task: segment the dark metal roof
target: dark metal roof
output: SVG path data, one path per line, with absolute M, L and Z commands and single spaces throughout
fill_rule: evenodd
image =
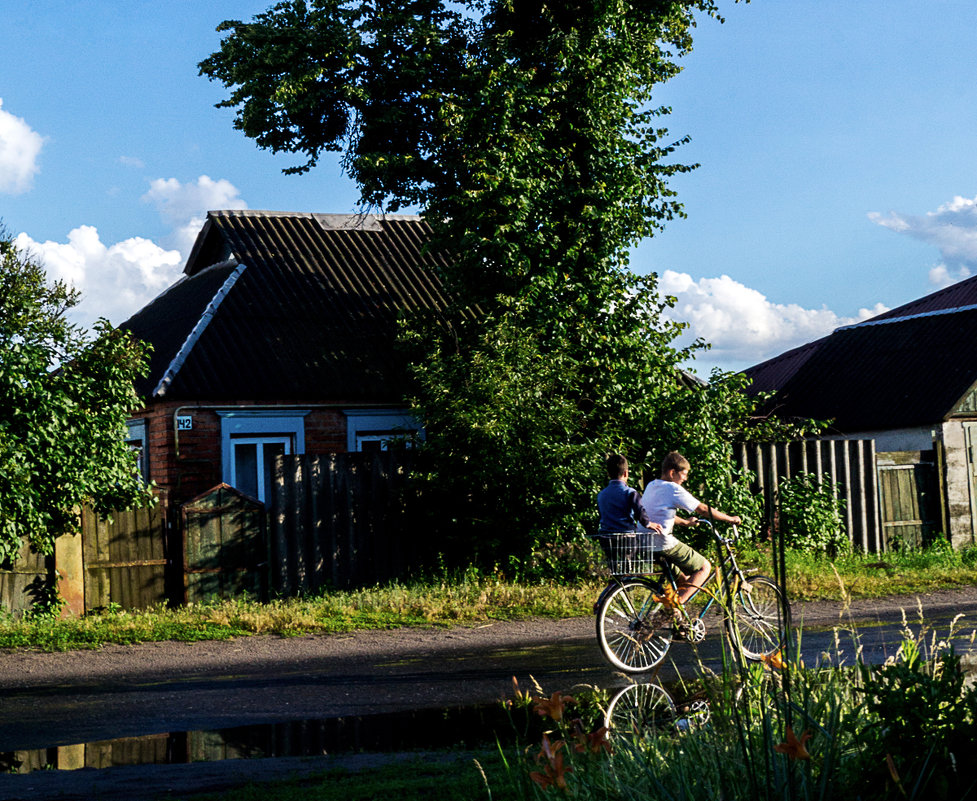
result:
M 746 391 L 750 394 L 756 394 L 774 392 L 784 385 L 806 362 L 813 355 L 824 340 L 822 339 L 795 348 L 743 371 L 752 380 Z
M 977 362 L 974 358 L 973 343 L 977 337 L 977 307 L 970 307 L 873 320 L 836 330 L 833 334 L 819 341 L 804 363 L 783 383 L 769 407 L 779 416 L 835 420 L 834 429 L 845 432 L 884 430 L 938 423 L 946 417 L 977 381 Z
M 184 278 L 121 326 L 155 346 L 151 376 L 137 388 L 146 396 L 201 399 L 299 400 L 317 399 L 347 402 L 398 402 L 403 394 L 403 362 L 394 349 L 397 317 L 402 311 L 443 308 L 445 301 L 435 270 L 439 258 L 424 251 L 431 231 L 418 216 L 344 216 L 256 211 L 210 211 L 185 268 Z
M 977 276 L 973 276 L 916 300 L 872 318 L 873 321 L 897 318 L 940 310 L 954 309 L 973 305 L 977 305 Z

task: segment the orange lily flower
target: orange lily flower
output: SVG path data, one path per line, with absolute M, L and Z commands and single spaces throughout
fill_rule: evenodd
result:
M 517 702 L 522 703 L 528 702 L 530 699 L 530 693 L 522 691 L 519 687 L 517 676 L 512 676 L 512 682 L 514 695 Z
M 804 744 L 812 737 L 810 732 L 806 731 L 798 738 L 789 724 L 786 728 L 786 742 L 774 746 L 774 750 L 778 753 L 784 754 L 792 759 L 805 760 L 809 760 L 811 757 Z
M 784 670 L 785 664 L 782 658 L 781 651 L 778 649 L 772 653 L 761 657 L 762 662 L 769 667 L 780 670 Z
M 562 789 L 567 790 L 566 775 L 573 772 L 573 768 L 564 766 L 563 755 L 560 751 L 565 743 L 561 740 L 551 744 L 547 735 L 543 734 L 542 749 L 537 758 L 537 763 L 546 763 L 543 767 L 543 771 L 535 771 L 529 774 L 531 779 L 544 789 L 554 785 Z
M 667 608 L 673 610 L 682 608 L 677 591 L 670 585 L 666 585 L 661 596 L 657 595 L 653 596 L 655 601 L 662 604 Z
M 534 709 L 541 717 L 549 716 L 553 720 L 557 722 L 562 720 L 566 705 L 575 703 L 575 699 L 571 696 L 563 695 L 559 692 L 554 692 L 549 699 L 536 699 Z
M 589 734 L 585 732 L 581 721 L 578 719 L 574 721 L 574 738 L 575 742 L 574 749 L 577 753 L 584 753 L 589 752 L 595 754 L 599 753 L 602 749 L 611 754 L 612 748 L 606 736 L 608 732 L 607 726 L 602 726 Z

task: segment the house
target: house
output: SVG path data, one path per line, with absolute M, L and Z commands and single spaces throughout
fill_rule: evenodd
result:
M 129 421 L 130 444 L 140 452 L 143 474 L 167 492 L 170 504 L 179 504 L 222 482 L 266 502 L 275 455 L 334 453 L 384 448 L 391 438 L 418 430 L 404 403 L 406 369 L 394 346 L 398 314 L 404 311 L 443 308 L 445 300 L 435 270 L 439 259 L 425 250 L 431 231 L 420 218 L 411 216 L 350 216 L 260 211 L 210 211 L 188 259 L 181 279 L 120 326 L 153 346 L 149 375 L 136 386 L 145 404 Z
M 944 532 L 956 548 L 977 543 L 977 349 L 977 276 L 865 321 L 837 329 L 834 333 L 745 370 L 752 381 L 750 392 L 774 392 L 764 410 L 781 418 L 807 418 L 831 421 L 824 439 L 875 439 L 882 522 L 892 540 L 918 542 L 934 532 Z

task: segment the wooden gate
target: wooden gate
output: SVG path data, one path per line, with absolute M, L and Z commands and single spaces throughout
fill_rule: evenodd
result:
M 127 511 L 112 511 L 110 519 L 102 519 L 90 509 L 84 509 L 82 516 L 82 551 L 84 582 L 84 607 L 86 611 L 106 607 L 114 603 L 126 609 L 146 608 L 167 601 L 166 578 L 168 559 L 166 544 L 166 506 L 163 498 L 157 506 Z
M 880 498 L 882 507 L 882 523 L 885 540 L 889 547 L 902 548 L 920 548 L 929 543 L 932 536 L 941 529 L 940 504 L 936 466 L 930 462 L 898 465 L 879 465 Z
M 184 601 L 190 604 L 221 598 L 229 598 L 247 594 L 261 598 L 266 597 L 268 562 L 264 504 L 225 484 L 221 484 L 183 505 L 183 551 Z
M 388 451 L 347 453 L 318 456 L 286 456 L 276 459 L 275 492 L 272 502 L 272 582 L 275 590 L 285 595 L 313 591 L 325 586 L 338 587 L 360 586 L 402 577 L 420 561 L 425 549 L 421 539 L 427 532 L 418 530 L 410 508 L 415 499 L 408 497 L 410 452 Z

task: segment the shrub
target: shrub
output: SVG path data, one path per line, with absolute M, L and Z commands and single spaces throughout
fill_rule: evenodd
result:
M 838 497 L 833 482 L 826 477 L 819 479 L 812 474 L 802 473 L 780 483 L 777 496 L 778 526 L 784 542 L 789 547 L 809 552 L 825 553 L 832 556 L 849 551 L 851 547 L 843 521 L 844 501 Z

